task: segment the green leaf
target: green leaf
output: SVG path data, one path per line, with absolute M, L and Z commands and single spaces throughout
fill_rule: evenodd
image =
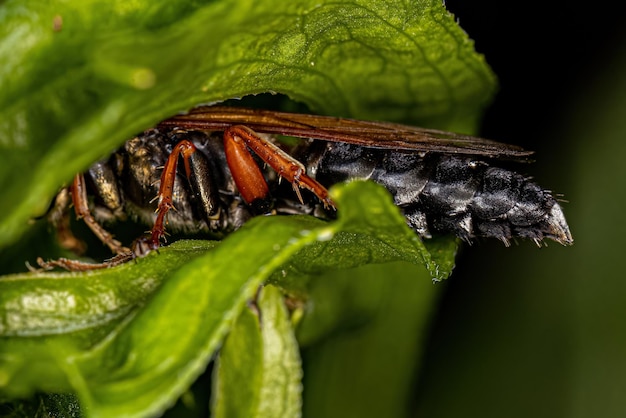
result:
M 291 417 L 300 416 L 302 386 L 301 382 L 302 372 L 298 346 L 293 332 L 291 323 L 280 292 L 274 286 L 267 286 L 260 293 L 258 299 L 259 316 L 255 315 L 251 309 L 244 309 L 230 333 L 220 353 L 217 369 L 214 411 L 215 417 Z
M 208 2 L 57 0 L 43 4 L 32 0 L 10 0 L 0 3 L 0 155 L 0 188 L 0 250 L 24 238 L 32 218 L 43 214 L 60 185 L 140 131 L 172 115 L 197 105 L 266 92 L 283 93 L 318 113 L 413 123 L 471 133 L 495 86 L 494 76 L 440 1 L 423 0 L 412 2 L 355 0 L 350 2 L 217 0 Z M 258 217 L 219 244 L 183 240 L 136 262 L 104 271 L 76 274 L 25 274 L 0 279 L 0 392 L 3 397 L 24 396 L 36 390 L 61 393 L 75 392 L 88 416 L 147 416 L 160 414 L 175 401 L 204 369 L 261 283 L 272 282 L 291 297 L 305 314 L 298 331 L 301 344 L 313 344 L 349 327 L 362 326 L 367 336 L 358 347 L 365 364 L 381 366 L 365 369 L 389 381 L 380 407 L 402 403 L 390 394 L 403 394 L 415 363 L 410 360 L 411 338 L 418 338 L 435 296 L 421 287 L 427 278 L 446 278 L 454 265 L 455 239 L 432 240 L 424 244 L 410 231 L 388 195 L 378 187 L 355 182 L 337 189 L 338 220 L 328 223 L 309 217 Z M 350 275 L 364 264 L 395 261 L 422 265 L 428 270 L 394 269 L 403 278 L 395 292 L 379 292 L 390 277 L 359 275 L 332 283 L 338 269 Z M 39 254 L 36 246 L 21 242 L 0 256 L 28 259 Z M 381 321 L 381 295 L 389 295 L 388 305 L 415 309 L 393 311 L 404 318 Z M 390 337 L 399 348 L 390 361 L 384 348 L 374 342 Z M 352 344 L 331 352 L 334 359 L 349 358 Z M 321 370 L 312 396 L 318 396 L 325 382 Z M 313 355 L 309 368 L 325 364 Z M 355 300 L 338 296 L 342 286 Z M 360 367 L 355 364 L 343 370 L 351 374 Z M 30 232 L 33 241 L 47 242 Z M 272 386 L 262 380 L 260 391 Z M 350 395 L 343 406 L 350 411 Z
M 281 92 L 318 112 L 371 119 L 418 121 L 429 126 L 470 131 L 494 90 L 494 78 L 481 56 L 474 53 L 472 44 L 438 0 L 324 3 L 312 0 L 251 2 L 238 0 L 165 2 L 139 1 L 131 3 L 121 0 L 104 2 L 92 0 L 39 2 L 32 0 L 5 1 L 0 7 L 0 109 L 4 109 L 0 124 L 0 187 L 4 191 L 0 207 L 0 248 L 13 242 L 26 230 L 29 219 L 42 214 L 59 186 L 133 135 L 167 117 L 196 105 L 265 92 Z
M 180 241 L 133 263 L 110 269 L 87 273 L 52 273 L 9 276 L 0 281 L 0 295 L 5 295 L 0 310 L 3 323 L 8 324 L 0 349 L 0 373 L 3 377 L 2 392 L 13 395 L 35 390 L 62 391 L 75 390 L 91 416 L 142 416 L 161 412 L 175 401 L 203 370 L 229 330 L 247 300 L 253 297 L 259 285 L 271 277 L 288 291 L 294 282 L 290 278 L 280 279 L 288 265 L 314 266 L 316 259 L 326 270 L 349 266 L 343 254 L 348 250 L 343 236 L 356 237 L 371 248 L 371 259 L 359 259 L 359 263 L 401 260 L 432 266 L 433 262 L 421 243 L 410 230 L 389 196 L 381 187 L 371 183 L 353 182 L 333 190 L 333 197 L 341 209 L 337 221 L 329 223 L 305 216 L 273 217 L 258 217 L 214 247 L 204 242 Z M 267 316 L 269 326 L 274 317 L 283 339 L 286 331 L 276 312 Z M 322 260 L 316 246 L 320 241 L 326 249 Z M 268 383 L 263 376 L 261 388 L 266 391 Z M 369 206 L 360 206 L 362 199 L 367 199 Z M 274 408 L 261 403 L 259 409 Z M 262 334 L 265 345 L 270 335 Z M 363 217 L 351 216 L 358 211 Z M 455 257 L 452 250 L 447 257 Z
M 217 417 L 229 417 L 256 416 L 260 402 L 260 395 L 264 369 L 263 356 L 263 339 L 258 316 L 250 309 L 244 309 L 239 316 L 223 345 L 216 363 L 216 374 L 214 381 L 213 414 Z
M 6 276 L 1 279 L 0 304 L 3 308 L 2 315 L 3 319 L 0 325 L 0 336 L 7 337 L 15 336 L 22 337 L 68 334 L 101 326 L 132 314 L 133 310 L 143 306 L 171 273 L 213 247 L 214 243 L 202 241 L 176 242 L 162 251 L 159 258 L 155 253 L 146 258 L 125 264 L 115 269 L 102 269 L 89 272 L 60 274 L 47 272 Z

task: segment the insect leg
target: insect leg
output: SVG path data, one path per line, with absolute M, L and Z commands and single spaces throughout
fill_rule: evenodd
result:
M 81 174 L 77 174 L 74 178 L 71 188 L 71 193 L 73 205 L 78 219 L 82 219 L 95 235 L 116 254 L 129 253 L 130 249 L 123 247 L 121 243 L 113 238 L 113 235 L 104 229 L 95 219 L 91 213 L 88 204 L 87 191 L 84 176 Z
M 101 263 L 89 263 L 65 258 L 61 258 L 54 260 L 44 261 L 41 257 L 37 258 L 37 263 L 40 267 L 40 269 L 28 268 L 34 272 L 51 270 L 55 268 L 61 268 L 70 271 L 88 271 L 114 267 L 125 263 L 135 258 L 137 256 L 132 252 L 124 252 L 118 254 L 114 257 Z
M 265 179 L 261 170 L 246 146 L 239 136 L 229 130 L 224 132 L 224 151 L 228 165 L 240 195 L 246 203 L 252 206 L 259 212 L 266 211 L 269 207 L 267 200 L 269 193 L 269 189 Z
M 184 161 L 185 171 L 188 178 L 191 176 L 191 168 L 189 162 L 190 158 L 197 150 L 191 141 L 187 140 L 180 140 L 172 150 L 166 162 L 161 175 L 159 190 L 157 197 L 158 201 L 157 211 L 157 217 L 151 232 L 150 245 L 155 249 L 159 247 L 160 239 L 165 237 L 165 216 L 170 209 L 175 209 L 173 202 L 173 193 L 177 170 L 179 156 L 182 154 Z
M 69 211 L 71 199 L 69 188 L 64 187 L 55 197 L 53 206 L 47 216 L 48 221 L 51 223 L 56 230 L 57 234 L 57 238 L 60 246 L 64 248 L 72 251 L 77 254 L 83 254 L 86 249 L 86 245 L 72 233 L 70 225 Z
M 94 194 L 99 204 L 93 206 L 92 212 L 95 218 L 100 221 L 110 222 L 117 221 L 122 221 L 126 219 L 126 215 L 124 211 L 124 199 L 121 191 L 118 185 L 118 180 L 111 163 L 108 161 L 98 161 L 90 167 L 84 175 L 87 182 L 92 187 Z
M 294 190 L 301 202 L 302 200 L 299 188 L 304 188 L 314 193 L 323 203 L 325 207 L 335 207 L 326 188 L 306 174 L 306 170 L 303 165 L 271 142 L 261 137 L 250 128 L 240 125 L 228 127 L 224 132 L 224 138 L 225 150 L 228 164 L 236 184 L 243 198 L 248 202 L 267 195 L 267 186 L 260 171 L 247 151 L 246 145 L 266 163 L 276 171 L 279 176 L 284 178 L 294 185 Z M 245 193 L 250 193 L 249 198 Z M 243 156 L 248 153 L 248 157 Z M 256 166 L 256 170 L 251 167 Z

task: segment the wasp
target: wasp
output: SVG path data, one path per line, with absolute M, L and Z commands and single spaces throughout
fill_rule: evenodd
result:
M 468 242 L 478 237 L 497 238 L 508 246 L 515 237 L 531 239 L 539 245 L 547 238 L 567 246 L 574 242 L 561 207 L 552 193 L 521 174 L 491 164 L 498 160 L 527 161 L 532 152 L 516 146 L 465 135 L 392 123 L 222 106 L 206 106 L 171 118 L 131 139 L 109 157 L 95 164 L 86 172 L 75 176 L 71 186 L 59 193 L 52 219 L 68 247 L 79 248 L 79 243 L 64 226 L 61 215 L 72 201 L 77 217 L 83 219 L 96 236 L 118 256 L 100 267 L 126 260 L 159 247 L 165 238 L 166 230 L 221 235 L 237 229 L 251 217 L 260 214 L 309 214 L 323 218 L 332 217 L 335 206 L 326 189 L 339 182 L 355 179 L 369 179 L 386 187 L 405 217 L 408 225 L 422 238 L 430 238 L 434 234 L 453 234 Z M 149 236 L 142 238 L 131 251 L 118 242 L 101 224 L 129 217 L 152 226 Z M 58 266 L 73 269 L 83 269 L 79 263 L 55 261 L 41 264 L 43 268 Z M 279 135 L 304 139 L 286 147 L 275 139 Z

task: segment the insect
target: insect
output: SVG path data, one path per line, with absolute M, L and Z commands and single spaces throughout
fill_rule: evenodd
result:
M 454 234 L 467 242 L 481 236 L 497 238 L 507 245 L 516 237 L 532 239 L 540 246 L 546 237 L 564 245 L 573 244 L 573 239 L 560 205 L 552 194 L 518 173 L 489 165 L 494 160 L 526 161 L 532 153 L 516 146 L 459 134 L 390 123 L 230 107 L 197 107 L 187 114 L 174 117 L 128 141 L 108 158 L 93 165 L 87 172 L 76 176 L 71 186 L 60 193 L 51 217 L 68 247 L 78 246 L 62 217 L 71 197 L 77 216 L 83 219 L 99 239 L 118 256 L 102 266 L 125 261 L 145 251 L 157 248 L 165 238 L 165 230 L 207 233 L 221 235 L 236 229 L 252 216 L 262 213 L 289 214 L 298 213 L 326 217 L 332 216 L 334 205 L 326 189 L 337 182 L 355 179 L 370 179 L 386 187 L 405 216 L 408 224 L 420 237 L 429 238 L 434 234 Z M 131 251 L 114 238 L 101 224 L 130 216 L 153 227 L 151 232 Z M 275 134 L 305 139 L 294 146 L 284 147 L 275 141 Z M 69 261 L 42 262 L 44 268 L 59 266 L 71 269 L 83 269 L 80 264 Z M 293 188 L 285 187 L 284 178 Z

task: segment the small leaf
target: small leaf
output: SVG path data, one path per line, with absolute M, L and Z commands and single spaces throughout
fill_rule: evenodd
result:
M 287 310 L 283 302 L 281 293 L 275 288 L 268 285 L 260 294 L 259 303 L 263 341 L 263 361 L 264 369 L 258 417 L 297 417 L 301 416 L 302 368 L 298 345 L 295 338 Z
M 454 258 L 449 256 L 456 253 L 457 243 L 453 238 L 443 238 L 422 242 L 414 232 L 407 227 L 405 219 L 393 203 L 390 195 L 385 189 L 373 183 L 354 181 L 331 189 L 335 200 L 339 201 L 337 222 L 331 225 L 316 243 L 306 249 L 303 255 L 280 271 L 280 276 L 276 275 L 272 278 L 284 285 L 290 280 L 290 274 L 300 275 L 320 274 L 326 271 L 341 268 L 349 268 L 367 264 L 395 261 L 406 261 L 426 266 L 433 280 L 437 281 L 448 277 L 454 266 Z
M 263 377 L 263 339 L 258 318 L 251 309 L 244 309 L 239 316 L 223 345 L 216 363 L 216 374 L 214 378 L 213 403 L 213 413 L 215 417 L 255 417 L 260 403 L 260 394 Z
M 289 318 L 280 293 L 274 286 L 266 286 L 260 293 L 258 302 L 259 318 L 249 309 L 244 309 L 221 350 L 217 369 L 214 413 L 216 417 L 295 417 L 300 416 L 302 386 L 301 381 L 302 373 L 298 346 L 295 339 Z

